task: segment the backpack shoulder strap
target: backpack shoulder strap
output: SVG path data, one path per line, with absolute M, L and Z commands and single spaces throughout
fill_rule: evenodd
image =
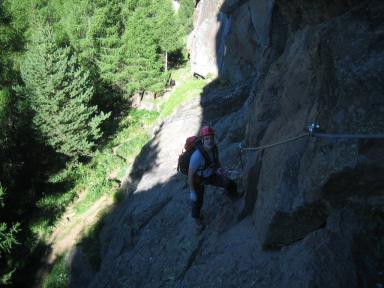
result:
M 204 170 L 211 165 L 211 160 L 208 154 L 203 147 L 201 143 L 202 142 L 197 142 L 196 145 L 196 147 L 201 153 L 202 154 L 205 161 Z
M 213 154 L 214 163 L 216 166 L 219 162 L 218 148 L 216 144 L 213 148 L 213 152 L 212 150 Z

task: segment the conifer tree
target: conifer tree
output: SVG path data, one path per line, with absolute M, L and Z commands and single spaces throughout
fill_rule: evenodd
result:
M 63 29 L 66 33 L 69 40 L 71 46 L 74 48 L 78 55 L 79 60 L 83 63 L 89 61 L 91 62 L 94 61 L 95 52 L 94 49 L 94 42 L 92 36 L 92 30 L 90 27 L 92 22 L 93 12 L 93 7 L 90 0 L 68 0 L 63 3 L 62 11 L 63 9 L 63 14 L 61 20 L 62 25 Z
M 19 84 L 18 82 L 19 78 L 18 71 L 15 70 L 15 59 L 19 50 L 21 49 L 23 43 L 22 30 L 18 30 L 12 17 L 8 6 L 3 3 L 0 6 L 0 47 L 1 51 L 0 56 L 0 180 L 6 191 L 12 195 L 17 195 L 15 188 L 17 180 L 17 176 L 23 173 L 23 167 L 26 161 L 22 158 L 25 156 L 24 144 L 28 141 L 25 140 L 29 126 L 30 118 L 29 112 L 23 100 L 15 92 L 13 87 Z
M 149 91 L 157 93 L 163 89 L 166 79 L 166 75 L 161 72 L 163 65 L 159 53 L 159 49 L 155 34 L 155 21 L 153 12 L 150 6 L 140 6 L 129 12 L 125 26 L 125 31 L 122 37 L 123 41 L 121 59 L 121 67 L 118 80 L 123 86 L 128 95 L 130 95 L 137 91 L 141 92 L 145 91 Z
M 161 50 L 164 56 L 164 70 L 167 71 L 168 69 L 168 54 L 182 47 L 180 30 L 177 24 L 175 14 L 173 10 L 171 0 L 162 0 L 157 2 L 155 6 L 156 20 L 155 30 L 155 34 L 158 39 L 158 43 Z
M 180 0 L 180 7 L 178 11 L 179 26 L 183 35 L 187 35 L 188 34 L 192 31 L 193 27 L 193 16 L 195 0 Z
M 13 183 L 20 169 L 21 163 L 20 159 L 14 155 L 18 148 L 16 143 L 19 130 L 17 116 L 12 113 L 17 103 L 11 89 L 11 85 L 15 83 L 14 80 L 15 74 L 12 68 L 13 62 L 14 52 L 20 44 L 20 37 L 11 24 L 12 20 L 8 12 L 2 2 L 0 2 L 0 47 L 1 51 L 0 58 L 0 182 L 0 272 L 0 285 L 6 285 L 12 283 L 12 277 L 15 271 L 14 259 L 10 259 L 10 254 L 18 243 L 16 239 L 16 235 L 19 231 L 19 224 L 7 223 L 4 219 L 6 214 L 10 209 L 10 207 L 5 207 L 6 190 L 3 185 L 3 183 L 14 189 Z
M 16 268 L 12 264 L 13 261 L 9 260 L 7 261 L 5 256 L 9 256 L 12 249 L 14 249 L 15 245 L 18 245 L 19 243 L 16 238 L 16 236 L 19 231 L 19 224 L 17 223 L 10 226 L 4 222 L 0 222 L 0 264 L 4 264 L 0 266 L 0 284 L 5 285 L 11 283 L 12 276 Z M 3 199 L 5 196 L 5 191 L 0 182 L 0 210 L 4 209 L 4 203 Z
M 97 65 L 97 57 L 98 51 L 96 38 L 98 37 L 101 28 L 98 22 L 99 17 L 95 10 L 96 10 L 98 1 L 86 0 L 68 0 L 63 2 L 62 7 L 62 13 L 60 22 L 63 30 L 67 36 L 71 47 L 76 51 L 77 57 L 82 66 L 90 73 L 90 79 L 96 83 L 99 81 L 99 73 Z
M 14 148 L 17 148 L 14 142 L 16 138 L 12 133 L 17 134 L 16 126 L 12 123 L 15 119 L 11 113 L 12 107 L 13 105 L 10 90 L 3 86 L 0 90 L 0 178 L 3 183 L 5 182 L 9 187 L 14 188 L 13 182 L 15 182 L 15 178 L 20 169 L 21 160 L 15 158 L 12 154 L 18 151 Z M 17 243 L 15 236 L 19 230 L 18 225 L 10 225 L 4 221 L 6 213 L 13 207 L 5 207 L 4 198 L 6 198 L 6 189 L 3 188 L 2 183 L 0 183 L 0 266 L 0 284 L 8 284 L 11 282 L 13 273 L 15 269 L 12 260 L 8 258 L 10 253 L 14 248 Z
M 93 89 L 88 80 L 88 73 L 84 72 L 79 65 L 75 55 L 71 55 L 69 47 L 61 48 L 56 46 L 50 26 L 38 29 L 28 50 L 22 66 L 22 76 L 31 99 L 31 106 L 35 113 L 33 120 L 34 127 L 40 134 L 40 138 L 57 151 L 73 158 L 80 156 L 90 155 L 96 140 L 102 136 L 100 126 L 109 114 L 97 113 L 97 107 L 90 104 L 93 94 Z
M 108 1 L 104 0 L 99 2 L 100 3 L 95 12 L 96 17 L 99 29 L 96 40 L 97 50 L 97 63 L 100 73 L 101 78 L 108 83 L 114 83 L 119 65 L 121 49 L 121 36 L 123 29 L 121 10 L 121 5 L 119 0 Z
M 86 65 L 88 69 L 95 70 L 91 73 L 95 75 L 100 75 L 101 79 L 107 82 L 111 82 L 118 66 L 118 61 L 120 53 L 121 42 L 120 40 L 123 29 L 121 13 L 122 0 L 98 0 L 94 1 L 84 0 L 69 0 L 62 4 L 65 12 L 62 17 L 62 25 L 68 36 L 70 43 L 78 53 L 82 63 Z M 78 9 L 72 11 L 75 4 Z

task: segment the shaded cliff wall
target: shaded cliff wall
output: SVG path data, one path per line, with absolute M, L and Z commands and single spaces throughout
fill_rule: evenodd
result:
M 344 5 L 342 10 L 328 11 L 314 17 L 310 17 L 311 22 L 298 22 L 298 19 L 305 19 L 309 17 L 307 13 L 315 15 L 316 8 L 308 11 L 297 2 L 298 8 L 292 8 L 295 2 L 281 4 L 278 0 L 277 5 L 290 24 L 286 45 L 282 54 L 271 63 L 265 73 L 255 84 L 253 94 L 254 100 L 248 122 L 247 144 L 253 147 L 300 134 L 310 122 L 317 121 L 326 132 L 333 133 L 340 133 L 344 132 L 369 134 L 382 132 L 384 103 L 383 68 L 384 61 L 383 46 L 383 25 L 377 25 L 382 20 L 378 8 L 382 9 L 384 5 L 375 3 L 353 6 Z M 268 190 L 277 191 L 284 197 L 273 204 L 285 211 L 322 198 L 321 191 L 331 175 L 376 161 L 375 157 L 367 158 L 365 147 L 369 150 L 379 149 L 379 141 L 348 141 L 344 140 L 332 141 L 316 139 L 306 139 L 295 143 L 265 151 L 262 169 L 259 182 L 271 186 Z M 283 174 L 288 170 L 292 172 Z
M 191 69 L 193 73 L 197 73 L 205 77 L 209 74 L 218 75 L 220 63 L 224 53 L 223 49 L 218 47 L 224 47 L 223 43 L 225 38 L 225 34 L 229 27 L 230 23 L 224 15 L 219 11 L 221 4 L 217 1 L 203 0 L 198 2 L 194 16 L 194 29 L 189 36 L 187 44 L 190 56 Z
M 376 1 L 337 0 L 329 1 L 300 0 L 222 1 L 202 1 L 197 6 L 205 13 L 205 17 L 196 22 L 196 27 L 192 36 L 203 39 L 199 46 L 191 46 L 192 70 L 205 74 L 200 65 L 209 63 L 211 70 L 233 83 L 249 79 L 254 80 L 250 94 L 245 145 L 253 147 L 276 142 L 299 135 L 305 131 L 307 125 L 314 121 L 318 122 L 323 130 L 329 133 L 352 133 L 371 134 L 384 132 L 384 2 Z M 383 140 L 329 140 L 306 137 L 293 143 L 272 148 L 261 153 L 247 152 L 244 184 L 247 190 L 242 217 L 252 217 L 257 229 L 256 235 L 267 250 L 286 249 L 282 261 L 292 265 L 281 270 L 281 285 L 291 278 L 301 281 L 305 287 L 311 287 L 312 283 L 327 285 L 330 279 L 338 279 L 333 286 L 366 287 L 381 281 L 383 257 L 380 252 L 384 245 L 384 232 L 380 227 L 384 222 L 383 197 L 384 191 Z M 214 29 L 217 34 L 213 42 L 212 36 L 202 32 L 200 24 L 213 17 L 222 24 Z M 199 53 L 206 53 L 204 42 L 211 43 L 210 61 L 199 62 Z

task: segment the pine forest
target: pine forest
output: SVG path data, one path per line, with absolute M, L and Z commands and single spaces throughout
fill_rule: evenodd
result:
M 178 7 L 170 0 L 0 0 L 0 11 L 0 184 L 0 286 L 25 286 L 23 281 L 34 281 L 24 275 L 35 275 L 41 254 L 45 252 L 44 237 L 49 234 L 67 206 L 79 197 L 79 191 L 90 190 L 89 196 L 77 210 L 87 209 L 89 198 L 96 198 L 115 187 L 115 183 L 105 177 L 111 167 L 123 167 L 126 163 L 121 160 L 147 140 L 146 135 L 134 132 L 157 117 L 157 112 L 147 112 L 131 109 L 134 97 L 146 95 L 160 97 L 171 83 L 173 70 L 186 66 L 188 54 L 185 50 L 187 35 L 191 30 L 194 0 L 177 0 Z M 102 151 L 113 146 L 121 148 L 107 156 Z M 62 287 L 52 285 L 44 287 Z

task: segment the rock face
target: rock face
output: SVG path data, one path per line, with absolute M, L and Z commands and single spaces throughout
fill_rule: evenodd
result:
M 383 197 L 384 193 L 383 163 L 384 153 L 382 140 L 333 140 L 307 137 L 288 144 L 274 147 L 256 155 L 250 155 L 248 166 L 246 205 L 245 213 L 254 219 L 258 231 L 257 236 L 265 249 L 284 249 L 288 253 L 280 260 L 287 264 L 292 251 L 296 251 L 294 265 L 282 270 L 282 283 L 291 278 L 301 287 L 372 287 L 383 281 L 382 256 L 379 247 L 383 247 L 383 230 L 377 228 L 383 223 L 384 217 Z M 379 1 L 331 1 L 326 4 L 315 1 L 298 1 L 276 1 L 272 11 L 269 45 L 261 62 L 256 65 L 256 75 L 252 95 L 253 102 L 247 122 L 246 145 L 253 147 L 281 141 L 301 134 L 309 123 L 316 121 L 326 133 L 368 134 L 383 133 L 384 121 L 384 87 L 382 80 L 384 76 L 384 46 L 383 3 Z M 273 22 L 289 24 L 286 28 L 281 29 Z M 297 269 L 306 273 L 292 273 Z M 356 260 L 362 255 L 366 255 L 363 260 Z M 360 239 L 367 239 L 363 246 Z M 335 225 L 335 216 L 340 223 Z
M 227 20 L 223 14 L 219 12 L 220 5 L 218 5 L 217 1 L 201 0 L 196 8 L 194 23 L 194 29 L 190 35 L 188 41 L 188 48 L 190 56 L 191 71 L 205 77 L 209 74 L 218 75 L 219 67 L 221 65 L 223 52 L 217 52 L 221 49 L 220 44 L 223 48 L 223 41 L 225 38 L 227 28 L 221 26 L 221 21 L 227 22 Z M 229 26 L 231 23 L 225 23 L 224 26 Z
M 254 77 L 258 66 L 265 55 L 265 49 L 270 48 L 269 44 L 272 39 L 276 43 L 270 53 L 280 49 L 277 44 L 281 46 L 284 39 L 279 39 L 274 35 L 270 35 L 271 25 L 276 26 L 279 30 L 281 36 L 287 29 L 287 24 L 283 18 L 281 18 L 272 22 L 272 17 L 277 17 L 278 11 L 273 11 L 274 6 L 273 1 L 267 0 L 254 1 L 234 0 L 227 1 L 219 0 L 201 0 L 196 7 L 193 32 L 189 35 L 188 47 L 190 54 L 191 70 L 195 73 L 205 76 L 209 74 L 230 80 L 233 82 L 241 82 L 242 80 Z
M 129 196 L 106 219 L 100 238 L 100 268 L 92 273 L 73 262 L 74 271 L 87 271 L 86 277 L 71 275 L 71 283 L 83 283 L 84 287 L 345 287 L 381 287 L 384 281 L 384 141 L 377 139 L 353 140 L 304 136 L 294 141 L 257 152 L 245 150 L 238 156 L 238 144 L 249 147 L 268 145 L 302 135 L 307 125 L 315 121 L 324 132 L 334 134 L 384 134 L 384 2 L 378 1 L 337 0 L 329 1 L 301 0 L 261 0 L 255 1 L 233 0 L 197 0 L 195 27 L 189 46 L 193 71 L 200 74 L 215 73 L 232 83 L 225 89 L 213 84 L 206 88 L 200 100 L 196 99 L 186 104 L 161 125 L 138 159 L 131 176 L 134 185 Z M 207 188 L 203 211 L 208 226 L 200 235 L 195 235 L 189 214 L 188 189 L 184 178 L 176 175 L 175 165 L 185 138 L 196 133 L 201 125 L 208 123 L 215 127 L 223 164 L 239 170 L 244 163 L 242 188 L 246 191 L 243 200 L 232 203 L 219 189 Z

